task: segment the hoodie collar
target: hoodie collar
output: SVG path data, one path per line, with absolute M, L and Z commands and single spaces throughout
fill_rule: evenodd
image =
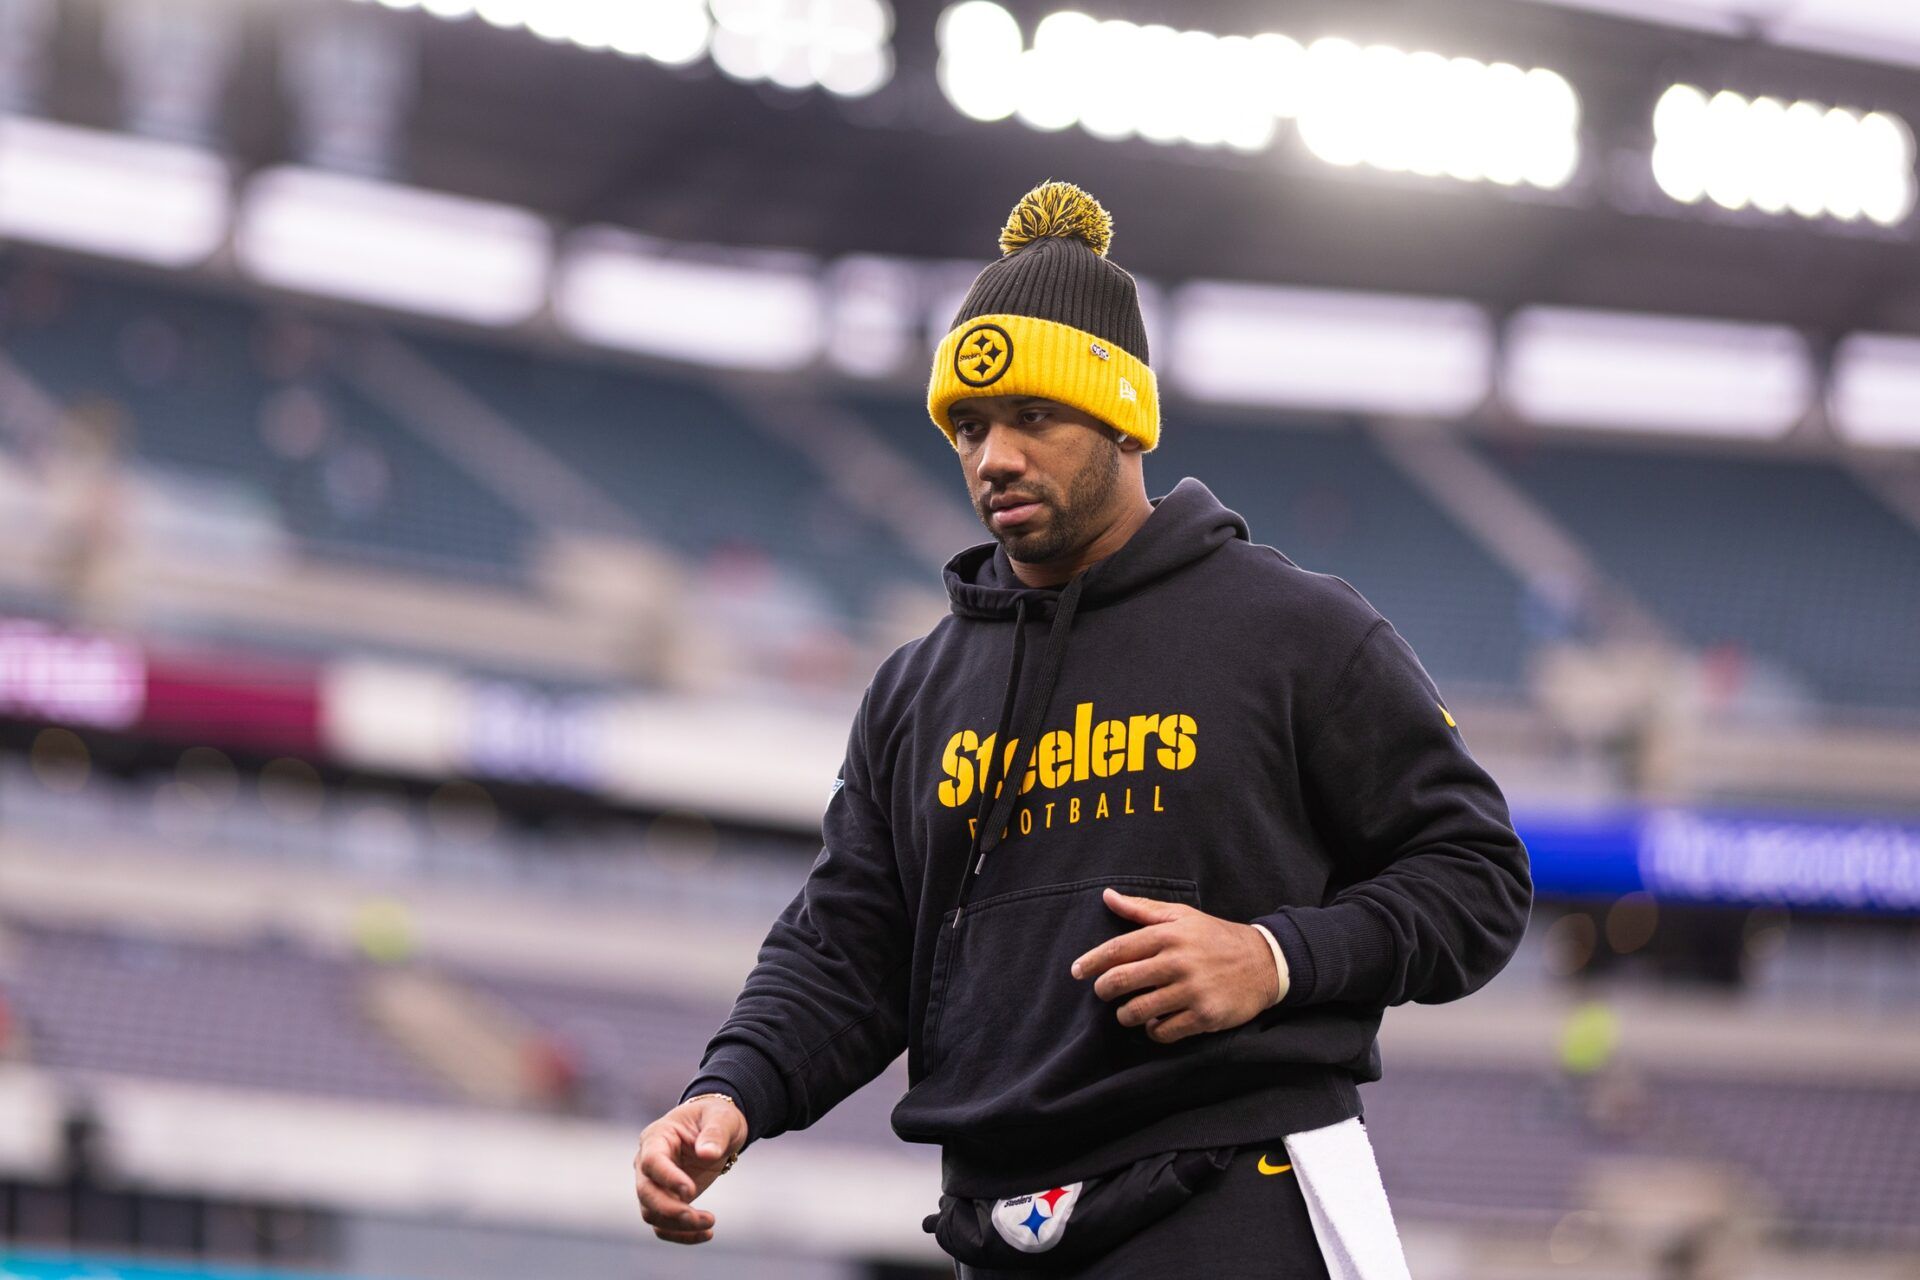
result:
M 1165 496 L 1150 500 L 1155 510 L 1118 551 L 1084 570 L 1079 610 L 1091 610 L 1121 600 L 1163 577 L 1201 559 L 1231 539 L 1250 540 L 1248 526 L 1241 516 L 1224 506 L 1200 480 L 1186 476 Z M 1061 593 L 1061 587 L 1032 587 L 1022 583 L 1014 573 L 1004 547 L 994 540 L 972 546 L 951 557 L 942 571 L 953 614 L 978 619 L 1013 619 L 1019 602 L 1025 600 L 1027 617 L 1049 617 Z

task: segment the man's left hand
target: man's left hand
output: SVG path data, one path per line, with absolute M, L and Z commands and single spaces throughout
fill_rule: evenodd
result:
M 1123 1000 L 1116 1015 L 1122 1026 L 1144 1026 L 1150 1039 L 1167 1044 L 1198 1033 L 1230 1029 L 1248 1021 L 1279 1001 L 1285 990 L 1272 950 L 1256 928 L 1211 916 L 1190 905 L 1127 895 L 1108 887 L 1103 899 L 1111 911 L 1141 926 L 1082 955 L 1071 965 L 1074 978 L 1095 979 L 1093 992 L 1103 1000 Z

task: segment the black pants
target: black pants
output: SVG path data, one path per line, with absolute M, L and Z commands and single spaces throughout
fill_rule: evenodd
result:
M 1329 1280 L 1300 1187 L 1290 1166 L 1275 1174 L 1264 1171 L 1290 1165 L 1284 1144 L 1277 1139 L 1269 1144 L 1241 1147 L 1221 1176 L 1169 1215 L 1145 1227 L 1104 1256 L 1075 1270 L 986 1270 L 955 1264 L 958 1280 L 1034 1280 L 1045 1275 L 1060 1280 L 1161 1280 L 1181 1276 L 1207 1280 Z

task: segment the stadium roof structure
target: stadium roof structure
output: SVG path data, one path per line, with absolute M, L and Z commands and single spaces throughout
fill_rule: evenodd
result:
M 1498 313 L 1536 303 L 1764 319 L 1819 332 L 1920 330 L 1920 214 L 1908 212 L 1892 226 L 1679 203 L 1652 175 L 1653 107 L 1677 83 L 1783 102 L 1803 100 L 1920 122 L 1920 76 L 1911 69 L 1770 44 L 1759 37 L 1654 25 L 1603 12 L 1508 0 L 1297 0 L 1281 5 L 1212 0 L 1179 6 L 1178 22 L 1225 34 L 1281 29 L 1303 43 L 1330 36 L 1554 70 L 1578 94 L 1578 166 L 1557 189 L 1448 180 L 1324 163 L 1285 124 L 1257 151 L 1099 138 L 1078 128 L 1036 129 L 1018 119 L 970 120 L 943 95 L 938 76 L 940 3 L 893 3 L 891 75 L 876 91 L 855 97 L 736 81 L 705 58 L 674 66 L 609 55 L 486 24 L 348 0 L 317 0 L 281 14 L 349 10 L 399 31 L 416 76 L 395 140 L 401 179 L 419 187 L 508 201 L 570 225 L 613 224 L 674 241 L 977 261 L 994 252 L 993 233 L 1011 200 L 1042 177 L 1068 177 L 1095 191 L 1117 216 L 1116 261 L 1157 280 L 1230 279 L 1432 294 L 1478 300 Z M 288 162 L 295 148 L 284 33 L 250 29 L 222 105 L 222 144 L 245 170 Z M 101 63 L 100 0 L 76 0 L 60 23 L 45 113 L 80 123 L 111 125 L 119 109 L 116 79 Z M 1167 20 L 1166 8 L 1132 0 L 1100 0 L 1092 16 L 1142 23 Z M 1029 34 L 1060 0 L 1009 0 L 1005 7 Z

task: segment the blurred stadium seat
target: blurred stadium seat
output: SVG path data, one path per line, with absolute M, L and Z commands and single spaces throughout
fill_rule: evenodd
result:
M 1781 451 L 1718 453 L 1680 446 L 1642 451 L 1533 439 L 1484 441 L 1481 451 L 1564 522 L 1604 565 L 1698 649 L 1728 648 L 1775 665 L 1828 704 L 1851 709 L 1912 708 L 1920 704 L 1920 665 L 1911 661 L 1915 634 L 1920 634 L 1920 565 L 1915 530 L 1857 482 L 1842 461 Z

